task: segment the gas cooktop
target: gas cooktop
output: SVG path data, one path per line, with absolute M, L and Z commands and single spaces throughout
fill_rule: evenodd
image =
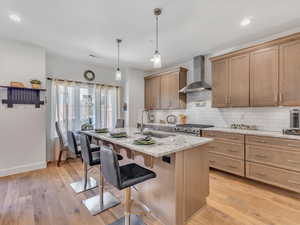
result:
M 193 128 L 206 128 L 215 127 L 212 125 L 197 124 L 177 124 L 176 127 L 180 127 Z
M 177 124 L 175 128 L 175 132 L 179 132 L 193 135 L 197 135 L 197 136 L 201 135 L 202 131 L 202 129 L 213 127 L 215 126 L 211 125 L 197 124 Z

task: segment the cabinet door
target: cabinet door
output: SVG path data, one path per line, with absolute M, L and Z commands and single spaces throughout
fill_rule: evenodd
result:
M 269 48 L 260 50 L 251 53 L 250 64 L 250 102 L 251 106 L 274 106 L 278 105 L 278 96 L 279 62 L 279 46 Z
M 279 84 L 280 90 L 279 97 L 280 105 L 287 106 L 300 106 L 300 39 L 280 46 L 280 86 Z
M 170 87 L 169 89 L 170 84 L 169 83 L 169 79 L 170 75 L 165 75 L 161 77 L 161 109 L 168 109 L 170 107 L 170 103 L 169 98 L 170 100 L 169 91 Z
M 246 54 L 234 57 L 233 57 L 229 59 L 229 99 L 228 99 L 230 107 L 245 107 L 249 106 L 249 102 L 250 98 L 249 93 L 250 86 L 249 82 L 250 78 L 250 58 L 249 54 Z
M 175 109 L 179 108 L 179 73 L 177 72 L 173 72 L 175 73 L 171 73 L 161 76 L 161 108 L 164 109 Z
M 144 97 L 145 105 L 145 109 L 150 110 L 150 90 L 151 80 L 149 79 L 145 79 L 145 93 L 144 91 L 145 95 Z
M 212 64 L 212 79 L 213 83 L 212 92 L 212 106 L 215 107 L 226 107 L 228 102 L 228 61 L 229 60 L 225 59 L 224 60 L 214 61 Z
M 156 109 L 160 109 L 160 105 L 161 91 L 161 78 L 162 77 L 158 76 L 150 79 L 150 92 L 149 90 L 150 98 L 150 108 L 151 110 Z

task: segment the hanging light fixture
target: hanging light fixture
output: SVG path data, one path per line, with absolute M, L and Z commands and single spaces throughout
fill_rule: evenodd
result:
M 156 48 L 152 59 L 151 60 L 153 63 L 153 67 L 156 68 L 160 68 L 162 67 L 161 56 L 159 52 L 158 39 L 158 20 L 159 14 L 160 16 L 162 12 L 161 9 L 157 8 L 154 9 L 154 14 L 156 18 Z
M 122 80 L 122 74 L 120 68 L 120 43 L 123 41 L 120 39 L 116 39 L 117 44 L 118 48 L 118 54 L 117 69 L 115 75 L 115 80 L 119 81 Z

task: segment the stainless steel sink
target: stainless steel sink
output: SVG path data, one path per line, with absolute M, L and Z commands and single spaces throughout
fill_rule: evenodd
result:
M 172 136 L 176 136 L 175 134 L 171 134 L 158 132 L 152 131 L 147 131 L 143 132 L 143 135 L 145 135 L 156 138 L 166 138 Z

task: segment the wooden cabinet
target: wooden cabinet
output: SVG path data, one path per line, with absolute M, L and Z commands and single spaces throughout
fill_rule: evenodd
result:
M 250 162 L 246 162 L 246 176 L 249 178 L 256 180 L 276 186 L 280 187 L 300 193 L 300 173 L 287 170 L 268 166 Z
M 228 105 L 232 107 L 245 107 L 249 106 L 249 87 L 250 65 L 250 59 L 249 54 L 244 54 L 246 55 L 240 55 L 229 59 L 229 94 Z
M 300 40 L 287 43 L 280 46 L 280 101 L 280 105 L 287 106 L 300 106 L 300 96 L 299 92 L 300 82 Z
M 149 110 L 164 109 L 181 109 L 186 108 L 186 94 L 180 93 L 179 94 L 179 90 L 186 86 L 187 74 L 187 70 L 184 68 L 179 68 L 177 70 L 149 76 L 145 78 L 145 108 Z
M 209 153 L 209 163 L 210 167 L 214 168 L 235 174 L 240 176 L 244 176 L 245 172 L 244 163 L 245 159 L 244 150 L 244 135 L 240 134 L 231 133 L 216 131 L 203 131 L 203 136 L 205 137 L 214 138 L 214 141 L 206 145 L 205 147 Z
M 284 106 L 300 106 L 300 97 L 299 93 L 300 81 L 300 32 L 292 35 L 267 42 L 229 53 L 224 55 L 211 58 L 212 64 L 213 95 L 212 102 L 212 107 L 247 107 Z
M 177 72 L 173 73 L 172 73 L 161 76 L 161 109 L 175 109 L 180 108 L 179 89 L 180 91 L 179 84 L 179 73 Z
M 160 82 L 161 84 L 161 77 L 157 76 L 158 77 L 153 77 L 150 79 L 145 79 L 145 108 L 151 110 L 160 109 L 161 91 Z
M 250 66 L 251 64 L 250 71 L 250 105 L 254 107 L 265 106 L 278 106 L 278 96 L 279 62 L 279 49 L 277 45 L 273 47 L 267 48 L 255 51 L 251 53 Z
M 213 81 L 212 104 L 213 107 L 220 107 L 220 108 L 229 106 L 228 105 L 228 59 L 223 59 L 225 60 L 221 60 L 213 62 L 212 64 L 213 78 L 212 76 Z
M 300 153 L 299 149 L 300 145 L 300 141 L 282 138 L 270 137 L 259 136 L 253 135 L 246 135 L 246 163 L 247 167 L 246 176 L 249 178 L 260 181 L 291 190 L 295 191 L 300 192 Z
M 250 62 L 248 54 L 238 56 L 213 62 L 212 66 L 213 76 L 212 78 L 213 80 L 212 107 L 245 107 L 249 106 L 249 78 L 250 74 L 249 62 Z

